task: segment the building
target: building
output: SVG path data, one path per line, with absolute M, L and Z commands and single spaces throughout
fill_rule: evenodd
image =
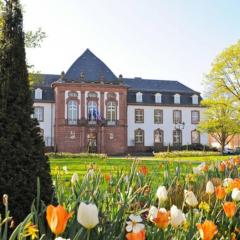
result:
M 47 74 L 41 75 L 42 81 L 35 85 L 33 93 L 34 105 L 34 116 L 38 119 L 44 138 L 46 146 L 53 147 L 58 151 L 65 152 L 95 152 L 111 154 L 121 154 L 129 152 L 160 150 L 170 144 L 176 146 L 198 143 L 208 144 L 208 135 L 200 134 L 196 129 L 198 123 L 202 117 L 203 108 L 200 108 L 201 94 L 189 88 L 177 81 L 153 80 L 138 78 L 125 78 L 121 75 L 117 76 L 98 58 L 88 49 L 71 65 L 67 72 L 60 75 L 51 75 Z

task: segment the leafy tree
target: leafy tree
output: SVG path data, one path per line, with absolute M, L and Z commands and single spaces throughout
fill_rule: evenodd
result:
M 29 86 L 28 75 L 25 54 L 25 49 L 21 7 L 18 0 L 6 0 L 2 10 L 3 23 L 0 44 L 0 57 L 1 61 L 0 68 L 0 195 L 9 194 L 10 210 L 15 222 L 21 221 L 30 210 L 31 203 L 36 195 L 37 178 L 40 177 L 41 187 L 41 198 L 48 204 L 51 200 L 53 191 L 48 158 L 44 154 L 44 144 L 40 132 L 37 121 L 30 117 L 33 113 L 31 93 Z M 3 205 L 0 203 L 0 213 L 3 213 Z
M 240 133 L 239 107 L 228 94 L 215 95 L 217 94 L 213 94 L 201 102 L 202 106 L 206 107 L 204 114 L 205 120 L 201 121 L 198 127 L 198 130 L 209 133 L 220 145 L 221 147 L 221 152 L 223 153 L 225 147 L 231 140 L 236 134 Z
M 231 94 L 234 97 L 239 101 L 240 99 L 240 41 L 237 42 L 237 43 L 227 48 L 218 55 L 214 61 L 210 72 L 207 76 L 207 80 L 206 82 L 208 86 L 208 93 L 212 91 L 216 93 L 217 92 L 221 93 L 224 92 Z

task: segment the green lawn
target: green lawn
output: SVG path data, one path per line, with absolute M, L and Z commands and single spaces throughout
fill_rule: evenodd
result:
M 51 155 L 50 160 L 52 172 L 54 175 L 56 167 L 63 168 L 63 166 L 67 166 L 68 169 L 67 178 L 71 177 L 73 173 L 77 172 L 81 177 L 86 174 L 87 170 L 91 167 L 91 164 L 98 170 L 105 174 L 111 174 L 120 170 L 121 169 L 124 171 L 128 170 L 131 166 L 134 158 L 128 158 L 130 159 L 124 158 L 111 157 L 104 159 L 98 158 L 97 156 L 91 157 L 80 157 L 62 156 L 62 157 Z M 159 173 L 163 173 L 164 169 L 166 166 L 165 162 L 169 162 L 169 166 L 172 174 L 175 174 L 175 170 L 178 165 L 182 166 L 181 167 L 181 172 L 183 177 L 187 171 L 187 169 L 189 173 L 189 167 L 196 165 L 203 161 L 208 162 L 218 161 L 230 158 L 227 156 L 208 156 L 206 157 L 187 157 L 156 160 L 154 157 L 138 157 L 139 163 L 139 167 L 145 165 L 148 169 L 151 174 L 155 174 L 159 175 Z

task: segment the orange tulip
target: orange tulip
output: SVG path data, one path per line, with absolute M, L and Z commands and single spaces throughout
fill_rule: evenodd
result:
M 170 214 L 169 212 L 159 211 L 158 210 L 157 216 L 156 218 L 152 220 L 158 227 L 159 228 L 163 229 L 167 227 L 169 224 Z
M 56 207 L 52 205 L 49 205 L 47 208 L 46 212 L 46 216 L 48 224 L 51 230 L 54 234 L 58 235 L 64 232 L 67 224 L 68 219 L 72 216 L 73 213 L 69 213 L 65 210 L 63 206 L 59 205 Z
M 148 168 L 145 166 L 141 166 L 139 170 L 139 172 L 143 174 L 145 176 L 146 176 L 148 172 Z
M 220 186 L 219 186 L 215 188 L 215 194 L 217 199 L 221 200 L 225 197 L 226 193 L 225 188 L 224 188 Z
M 196 224 L 198 230 L 200 234 L 201 239 L 206 240 L 211 240 L 213 239 L 215 234 L 217 234 L 217 231 L 218 233 L 217 227 L 212 221 L 206 220 L 203 224 L 197 223 L 199 224 Z
M 105 179 L 107 183 L 108 182 L 109 184 L 111 177 L 110 175 L 105 175 Z
M 222 162 L 218 165 L 218 168 L 219 172 L 224 172 L 225 170 L 225 164 L 226 163 Z
M 239 178 L 235 178 L 231 183 L 230 188 L 231 186 L 232 191 L 234 188 L 238 188 L 240 191 L 240 179 Z
M 237 207 L 236 203 L 232 202 L 225 202 L 223 206 L 224 211 L 226 215 L 228 218 L 232 218 L 236 213 L 237 209 Z
M 126 235 L 126 239 L 129 240 L 145 240 L 146 238 L 145 234 L 145 230 L 142 230 L 142 231 L 135 233 L 134 232 L 128 233 Z

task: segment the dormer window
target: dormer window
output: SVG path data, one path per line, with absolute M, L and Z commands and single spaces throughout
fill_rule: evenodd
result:
M 136 102 L 142 102 L 142 94 L 143 93 L 140 92 L 136 93 Z
M 192 104 L 199 104 L 198 98 L 198 94 L 197 96 L 196 94 L 192 96 Z
M 180 94 L 175 94 L 174 97 L 174 104 L 180 104 Z
M 42 89 L 38 88 L 36 89 L 35 90 L 35 99 L 42 99 Z
M 156 93 L 155 96 L 155 103 L 161 103 L 162 101 L 162 95 L 160 93 Z

